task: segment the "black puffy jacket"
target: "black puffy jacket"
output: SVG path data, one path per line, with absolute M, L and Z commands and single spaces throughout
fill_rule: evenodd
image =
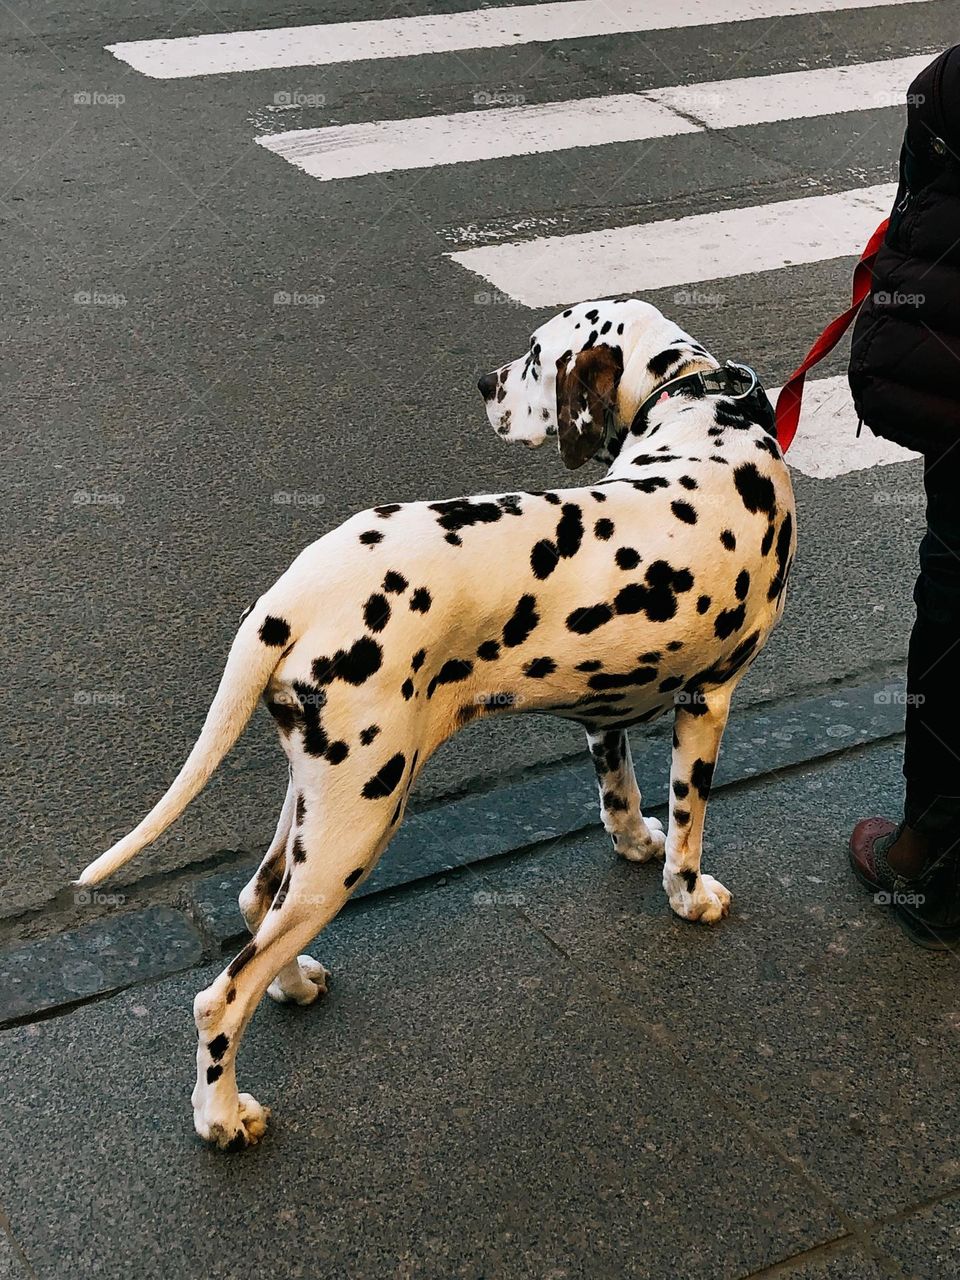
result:
M 901 154 L 899 188 L 888 232 L 876 260 L 872 290 L 858 315 L 852 341 L 849 380 L 858 414 L 876 434 L 923 453 L 939 454 L 960 440 L 960 44 L 944 53 L 920 73 L 909 89 L 907 130 Z

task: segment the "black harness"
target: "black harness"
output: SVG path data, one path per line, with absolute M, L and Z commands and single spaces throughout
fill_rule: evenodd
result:
M 630 435 L 642 435 L 646 429 L 648 415 L 652 408 L 664 399 L 684 395 L 699 399 L 711 396 L 718 396 L 735 401 L 737 409 L 747 419 L 761 426 L 770 434 L 776 436 L 776 427 L 774 409 L 755 371 L 750 366 L 728 361 L 722 368 L 689 374 L 663 384 L 641 403 L 634 417 L 630 430 Z

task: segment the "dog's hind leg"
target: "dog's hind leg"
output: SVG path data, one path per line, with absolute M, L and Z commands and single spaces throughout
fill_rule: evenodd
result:
M 684 918 L 712 924 L 728 914 L 731 896 L 723 885 L 700 869 L 706 807 L 722 736 L 728 716 L 734 681 L 717 689 L 697 691 L 694 702 L 676 707 L 671 777 L 671 809 L 668 828 L 663 884 L 673 910 Z
M 286 853 L 295 822 L 302 822 L 304 800 L 299 797 L 290 779 L 275 834 L 257 871 L 241 892 L 239 905 L 250 933 L 255 934 L 276 896 L 284 877 Z M 308 956 L 299 956 L 284 967 L 268 988 L 268 995 L 280 1003 L 292 1002 L 304 1005 L 312 1003 L 318 996 L 326 992 L 329 973 L 322 964 Z
M 665 838 L 661 824 L 656 818 L 644 817 L 641 811 L 641 796 L 635 776 L 627 734 L 623 730 L 588 732 L 587 737 L 599 787 L 602 820 L 605 829 L 611 837 L 617 854 L 631 861 L 644 862 L 664 854 Z
M 198 1030 L 197 1081 L 192 1097 L 196 1132 L 221 1147 L 239 1148 L 258 1141 L 265 1129 L 268 1112 L 248 1094 L 238 1094 L 235 1071 L 238 1046 L 246 1026 L 266 989 L 281 974 L 299 970 L 293 981 L 311 982 L 297 954 L 339 911 L 361 879 L 371 870 L 394 828 L 390 817 L 398 807 L 399 777 L 387 788 L 394 775 L 382 771 L 375 777 L 386 779 L 379 791 L 368 782 L 358 794 L 356 775 L 340 775 L 335 785 L 300 787 L 295 772 L 295 817 L 289 831 L 283 880 L 255 935 L 213 983 L 195 998 L 194 1013 Z

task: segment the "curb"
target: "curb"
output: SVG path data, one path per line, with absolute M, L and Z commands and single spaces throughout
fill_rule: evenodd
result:
M 186 890 L 185 911 L 158 906 L 113 917 L 0 954 L 0 1027 L 115 992 L 133 984 L 168 975 L 196 965 L 203 959 L 205 937 L 219 950 L 247 935 L 236 898 L 257 864 L 253 860 L 247 866 L 198 880 Z M 599 824 L 596 785 L 585 751 L 583 761 L 561 763 L 526 780 L 409 815 L 383 859 L 355 897 L 363 898 L 564 837 Z M 731 786 L 902 734 L 904 687 L 889 681 L 842 689 L 814 698 L 789 700 L 767 708 L 755 707 L 730 717 L 713 789 Z M 669 786 L 670 728 L 644 732 L 630 743 L 648 811 L 665 805 Z

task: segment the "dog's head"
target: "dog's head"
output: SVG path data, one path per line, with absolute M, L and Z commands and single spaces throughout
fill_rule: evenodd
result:
M 717 366 L 707 352 L 650 304 L 637 299 L 588 301 L 567 309 L 540 326 L 531 336 L 529 348 L 522 356 L 481 377 L 478 383 L 491 425 L 501 437 L 535 446 L 556 435 L 562 460 L 572 470 L 594 457 L 610 462 L 615 455 L 639 405 L 661 383 L 685 373 L 690 366 Z

